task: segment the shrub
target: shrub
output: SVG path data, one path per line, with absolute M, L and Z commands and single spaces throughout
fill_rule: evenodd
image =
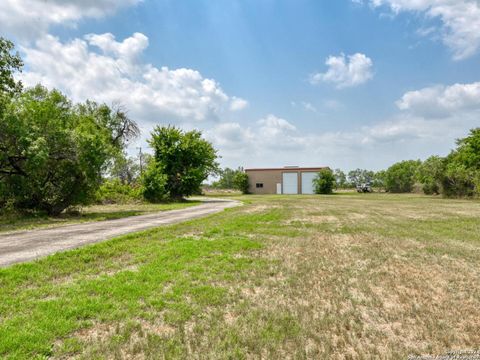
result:
M 480 128 L 471 129 L 469 136 L 457 141 L 457 149 L 451 152 L 446 159 L 446 165 L 442 180 L 443 192 L 446 197 L 468 197 L 480 195 Z
M 456 161 L 449 161 L 446 166 L 445 173 L 443 174 L 442 181 L 443 195 L 447 197 L 471 197 L 478 194 L 476 186 L 478 186 L 478 174 L 473 170 L 468 168 L 463 164 Z
M 249 193 L 249 181 L 248 176 L 245 172 L 241 171 L 237 171 L 233 177 L 233 181 L 234 189 L 241 191 L 244 195 Z
M 145 200 L 155 203 L 161 202 L 166 200 L 169 198 L 169 194 L 166 188 L 168 177 L 167 179 L 167 175 L 162 172 L 153 161 L 149 166 L 145 172 L 142 177 L 142 194 Z
M 421 162 L 419 161 L 409 160 L 396 163 L 389 168 L 388 168 L 385 174 L 385 186 L 387 191 L 394 193 L 402 193 L 411 192 L 415 183 L 415 177 L 417 169 Z
M 318 194 L 331 194 L 335 185 L 335 177 L 331 169 L 321 169 L 313 181 L 315 193 Z
M 103 204 L 118 204 L 129 203 L 141 200 L 141 191 L 140 187 L 132 184 L 123 183 L 117 179 L 109 179 L 104 182 L 97 191 L 96 196 L 96 202 Z
M 438 156 L 432 156 L 427 159 L 418 167 L 416 177 L 422 186 L 423 192 L 428 195 L 439 194 L 441 190 L 442 185 L 441 184 L 444 172 L 445 172 L 445 159 Z

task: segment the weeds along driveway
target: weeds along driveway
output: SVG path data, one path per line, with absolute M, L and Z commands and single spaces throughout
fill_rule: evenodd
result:
M 175 210 L 111 220 L 52 228 L 26 231 L 20 231 L 0 234 L 0 267 L 4 267 L 15 263 L 28 261 L 61 251 L 76 248 L 84 245 L 101 241 L 122 235 L 164 225 L 172 224 L 209 215 L 240 204 L 238 201 L 219 199 L 201 199 L 204 203 L 200 205 L 184 209 Z

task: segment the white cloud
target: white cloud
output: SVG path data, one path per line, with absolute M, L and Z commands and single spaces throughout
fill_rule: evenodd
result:
M 33 47 L 22 47 L 29 70 L 20 75 L 27 86 L 41 83 L 51 88 L 55 87 L 65 92 L 76 101 L 91 99 L 109 104 L 118 103 L 125 105 L 133 118 L 140 122 L 172 122 L 193 123 L 201 121 L 214 120 L 231 111 L 245 107 L 246 101 L 235 97 L 229 97 L 215 80 L 203 77 L 198 71 L 184 68 L 172 69 L 165 67 L 158 68 L 141 62 L 142 53 L 148 45 L 148 38 L 140 33 L 136 33 L 120 42 L 116 41 L 112 33 L 97 35 L 91 34 L 82 39 L 76 39 L 67 43 L 60 42 L 58 38 L 48 35 L 38 40 Z
M 455 139 L 465 136 L 470 128 L 478 126 L 478 112 L 469 110 L 458 112 L 451 112 L 448 116 L 426 117 L 418 113 L 413 107 L 389 119 L 372 124 L 347 130 L 316 132 L 299 129 L 291 122 L 271 114 L 248 126 L 237 123 L 220 124 L 209 131 L 209 137 L 219 149 L 222 156 L 222 165 L 227 166 L 266 167 L 270 166 L 301 165 L 307 166 L 324 165 L 346 169 L 361 167 L 375 170 L 387 167 L 397 161 L 408 159 L 426 158 L 432 154 L 445 155 L 454 147 Z
M 269 114 L 264 118 L 261 119 L 257 122 L 265 132 L 274 134 L 296 130 L 296 127 L 284 119 L 277 117 L 273 114 Z
M 316 107 L 311 104 L 312 103 L 306 102 L 302 102 L 302 105 L 305 110 L 312 112 L 317 112 L 317 111 Z
M 233 97 L 232 98 L 230 109 L 233 111 L 237 111 L 245 109 L 247 106 L 248 108 L 248 101 L 245 100 L 241 98 Z
M 336 56 L 330 56 L 327 58 L 325 64 L 329 67 L 326 73 L 315 73 L 310 76 L 310 83 L 314 85 L 323 82 L 335 84 L 337 88 L 341 89 L 342 88 L 353 87 L 365 83 L 373 77 L 372 66 L 373 68 L 373 63 L 371 59 L 365 55 L 360 53 L 356 53 L 347 57 L 343 54 Z
M 458 83 L 450 86 L 439 85 L 405 93 L 396 103 L 399 109 L 421 116 L 428 118 L 439 118 L 449 116 L 463 112 L 475 110 L 480 110 L 480 82 L 473 82 L 475 83 L 461 84 Z
M 248 127 L 246 128 L 242 127 L 239 123 L 233 122 L 227 122 L 225 123 L 221 123 L 217 125 L 212 129 L 206 132 L 206 136 L 211 140 L 219 147 L 223 149 L 232 150 L 240 150 L 244 149 L 254 140 L 255 136 Z
M 46 34 L 52 25 L 66 25 L 73 28 L 82 18 L 99 18 L 113 13 L 120 8 L 135 5 L 142 0 L 36 0 L 0 0 L 0 33 L 17 36 L 22 39 L 35 39 Z
M 413 12 L 425 14 L 427 18 L 441 20 L 441 25 L 440 35 L 444 44 L 452 50 L 454 59 L 459 60 L 464 59 L 476 53 L 480 47 L 480 2 L 477 0 L 365 0 L 374 7 L 388 6 L 394 13 L 407 12 Z M 432 33 L 431 29 L 425 33 L 428 35 Z

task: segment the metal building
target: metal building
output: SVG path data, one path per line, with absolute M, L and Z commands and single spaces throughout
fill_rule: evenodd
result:
M 245 170 L 249 178 L 249 191 L 253 194 L 314 194 L 313 180 L 320 170 L 324 169 L 326 167 L 309 167 L 287 166 L 282 168 L 268 168 L 246 169 Z

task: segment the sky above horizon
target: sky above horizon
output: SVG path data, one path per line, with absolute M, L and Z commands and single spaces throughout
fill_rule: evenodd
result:
M 154 126 L 171 124 L 187 130 L 200 129 L 219 151 L 221 165 L 230 167 L 325 166 L 347 170 L 356 168 L 383 169 L 399 160 L 424 159 L 431 155 L 446 155 L 455 145 L 455 139 L 466 136 L 471 128 L 480 126 L 480 0 L 230 0 L 1 0 L 0 5 L 0 35 L 14 41 L 25 62 L 24 72 L 19 76 L 28 87 L 40 83 L 50 88 L 57 88 L 78 102 L 90 99 L 109 104 L 121 104 L 141 127 L 142 137 L 129 147 L 132 155 L 140 145 L 148 152 L 147 138 Z

